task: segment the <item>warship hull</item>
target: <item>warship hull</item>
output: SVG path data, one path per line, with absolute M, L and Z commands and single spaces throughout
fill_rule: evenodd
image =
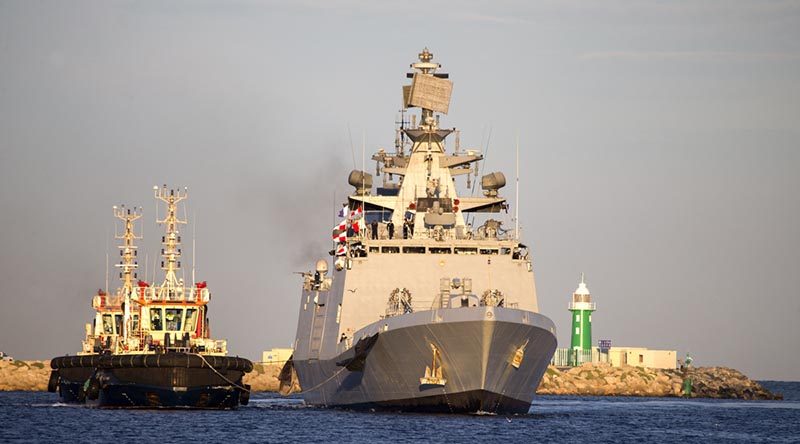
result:
M 242 358 L 226 357 L 209 357 L 199 360 L 195 354 L 170 353 L 161 355 L 141 355 L 67 356 L 54 359 L 51 363 L 53 369 L 51 389 L 58 392 L 62 401 L 66 403 L 84 403 L 91 406 L 113 408 L 171 408 L 232 409 L 248 402 L 249 396 L 248 388 L 242 384 L 242 378 L 248 368 L 252 369 L 252 363 Z
M 330 359 L 292 359 L 306 402 L 310 405 L 356 409 L 381 409 L 399 411 L 466 413 L 483 412 L 509 414 L 524 414 L 528 412 L 535 392 L 556 348 L 555 328 L 551 320 L 537 313 L 501 307 L 469 307 L 427 311 L 391 317 L 364 328 L 357 336 L 371 340 L 368 348 L 355 346 Z M 444 384 L 422 384 L 420 379 L 432 364 L 432 344 L 438 349 Z M 515 367 L 515 357 L 521 348 L 522 356 Z

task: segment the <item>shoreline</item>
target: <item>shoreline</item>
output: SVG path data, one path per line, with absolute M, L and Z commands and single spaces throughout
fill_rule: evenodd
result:
M 578 367 L 562 369 L 549 366 L 536 392 L 537 395 L 584 396 L 678 397 L 684 397 L 684 380 L 690 377 L 692 381 L 691 398 L 762 400 L 783 400 L 782 394 L 772 393 L 757 382 L 750 379 L 739 371 L 724 367 L 696 367 L 686 371 L 655 369 L 629 366 L 613 367 L 607 364 L 585 364 Z M 0 391 L 46 391 L 51 369 L 49 360 L 41 361 L 0 361 Z M 254 363 L 254 370 L 244 376 L 243 383 L 250 385 L 253 392 L 277 392 L 279 384 L 278 378 L 282 365 L 269 363 Z

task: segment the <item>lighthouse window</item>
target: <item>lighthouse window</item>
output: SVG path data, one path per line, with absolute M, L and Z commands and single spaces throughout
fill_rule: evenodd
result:
M 195 331 L 196 327 L 197 320 L 197 316 L 198 312 L 196 308 L 186 308 L 186 315 L 184 331 L 190 332 Z
M 163 328 L 162 319 L 161 308 L 150 308 L 150 314 L 151 330 L 162 330 Z
M 184 310 L 172 308 L 165 310 L 166 330 L 175 331 L 179 331 L 181 330 L 183 311 Z
M 579 334 L 580 333 L 580 329 L 581 328 L 577 327 L 575 329 L 575 334 Z
M 575 320 L 577 323 L 580 319 L 580 317 L 577 313 L 575 316 Z

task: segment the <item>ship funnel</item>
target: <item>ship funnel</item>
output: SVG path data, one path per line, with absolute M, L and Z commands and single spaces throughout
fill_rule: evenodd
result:
M 484 191 L 484 194 L 488 197 L 496 197 L 498 193 L 498 190 L 506 185 L 506 178 L 502 172 L 494 172 L 481 177 L 481 186 Z
M 373 182 L 371 181 L 373 180 L 372 175 L 363 171 L 357 170 L 352 170 L 348 177 L 348 183 L 352 186 L 356 188 L 356 194 L 361 195 L 369 194 L 371 190 Z

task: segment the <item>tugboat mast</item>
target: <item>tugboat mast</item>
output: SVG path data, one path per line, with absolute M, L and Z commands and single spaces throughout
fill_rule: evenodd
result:
M 142 207 L 126 208 L 124 204 L 119 207 L 115 205 L 113 208 L 114 216 L 118 219 L 122 220 L 124 224 L 124 231 L 122 235 L 115 235 L 115 239 L 122 239 L 123 243 L 119 246 L 121 259 L 119 264 L 115 264 L 116 267 L 121 269 L 120 276 L 122 283 L 120 291 L 122 295 L 128 295 L 132 294 L 134 286 L 134 281 L 137 277 L 135 271 L 138 267 L 137 256 L 137 246 L 133 245 L 134 240 L 142 239 L 142 236 L 136 236 L 134 232 L 134 222 L 142 217 Z
M 181 252 L 178 226 L 188 222 L 177 217 L 177 204 L 188 197 L 188 188 L 168 190 L 165 184 L 162 189 L 154 185 L 154 194 L 157 199 L 165 203 L 168 209 L 165 218 L 155 222 L 166 225 L 165 235 L 162 239 L 162 262 L 161 267 L 165 272 L 165 277 L 158 291 L 159 298 L 163 300 L 170 300 L 182 297 L 183 290 L 183 282 L 177 278 L 176 273 L 180 268 L 180 260 Z

